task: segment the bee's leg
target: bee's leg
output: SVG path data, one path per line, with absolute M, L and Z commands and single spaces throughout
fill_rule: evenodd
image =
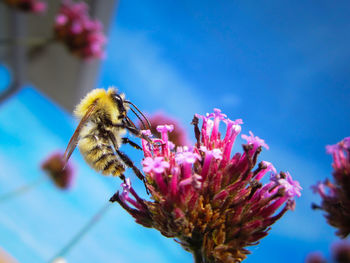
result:
M 131 167 L 134 172 L 139 179 L 144 180 L 144 176 L 140 170 L 138 169 L 127 155 L 119 150 L 120 149 L 115 149 L 115 150 L 117 154 L 126 166 Z
M 109 137 L 114 147 L 114 149 L 116 153 L 120 158 L 125 165 L 131 168 L 139 179 L 142 180 L 145 186 L 147 194 L 149 194 L 148 188 L 147 187 L 145 178 L 141 171 L 137 168 L 129 157 L 124 153 L 120 151 L 118 146 L 114 135 L 112 134 L 114 133 L 109 133 Z
M 141 138 L 152 144 L 153 143 L 151 139 L 147 136 L 142 133 L 140 129 L 133 127 L 124 122 L 121 124 L 113 124 L 113 127 L 119 128 L 126 129 L 131 133 L 137 137 Z
M 151 139 L 147 136 L 142 133 L 141 130 L 130 126 L 126 126 L 125 124 L 124 128 L 128 130 L 131 133 L 136 136 L 145 140 L 150 143 L 153 143 Z
M 131 168 L 139 179 L 142 180 L 145 186 L 147 194 L 149 193 L 146 183 L 145 177 L 144 176 L 140 170 L 138 169 L 127 155 L 119 150 L 120 149 L 115 149 L 115 150 L 117 154 L 120 158 L 125 164 L 127 166 Z
M 128 144 L 135 148 L 139 150 L 142 150 L 142 148 L 136 143 L 130 140 L 129 138 L 125 137 L 123 138 L 122 139 L 122 143 L 124 144 Z
M 124 183 L 126 182 L 126 178 L 124 174 L 120 174 L 119 177 Z

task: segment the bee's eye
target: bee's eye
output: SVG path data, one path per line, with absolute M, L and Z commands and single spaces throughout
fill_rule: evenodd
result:
M 121 116 L 126 117 L 126 110 L 124 104 L 124 102 L 121 96 L 117 94 L 116 94 L 112 97 L 118 108 L 121 115 Z
M 112 97 L 114 101 L 114 102 L 119 105 L 123 105 L 123 101 L 121 97 L 117 94 L 116 94 Z

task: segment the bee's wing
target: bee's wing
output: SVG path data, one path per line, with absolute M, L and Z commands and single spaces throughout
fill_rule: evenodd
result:
M 77 145 L 79 138 L 80 132 L 83 127 L 86 123 L 93 112 L 96 106 L 96 104 L 91 104 L 86 113 L 81 120 L 76 129 L 69 142 L 65 152 L 64 155 L 63 159 L 65 164 L 66 165 L 75 148 Z

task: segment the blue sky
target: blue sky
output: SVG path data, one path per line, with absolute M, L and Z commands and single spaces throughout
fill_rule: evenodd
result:
M 183 119 L 188 119 L 193 112 L 206 112 L 217 106 L 235 117 L 240 116 L 250 128 L 270 142 L 275 141 L 291 149 L 301 147 L 305 155 L 325 160 L 323 149 L 325 144 L 335 142 L 345 135 L 350 125 L 344 120 L 349 119 L 348 100 L 350 93 L 348 86 L 349 37 L 347 33 L 350 25 L 345 10 L 349 10 L 349 3 L 339 1 L 336 6 L 326 1 L 318 1 L 316 6 L 310 2 L 297 5 L 287 1 L 270 1 L 266 4 L 249 1 L 225 1 L 213 4 L 193 1 L 180 3 L 171 1 L 163 1 L 161 5 L 156 1 L 139 2 L 130 1 L 120 3 L 117 18 L 111 32 L 109 46 L 109 55 L 103 67 L 101 85 L 116 84 L 143 108 L 151 111 L 160 108 Z M 164 95 L 170 99 L 164 101 Z M 181 108 L 177 102 L 181 99 Z M 139 93 L 145 94 L 146 100 Z
M 121 1 L 115 22 L 110 32 L 109 54 L 101 70 L 101 86 L 116 85 L 145 111 L 152 112 L 162 110 L 179 118 L 191 132 L 189 122 L 193 114 L 211 111 L 215 107 L 221 108 L 232 119 L 243 118 L 243 134 L 250 130 L 267 141 L 271 149 L 263 153 L 261 158 L 273 162 L 278 170 L 288 170 L 304 186 L 303 197 L 298 201 L 296 211 L 288 215 L 280 221 L 247 261 L 252 262 L 261 262 L 265 255 L 268 262 L 286 262 L 286 253 L 293 250 L 293 256 L 287 254 L 291 262 L 301 262 L 308 250 L 322 250 L 326 253 L 333 238 L 333 230 L 326 225 L 321 214 L 310 210 L 310 203 L 319 200 L 309 190 L 309 186 L 329 175 L 331 159 L 325 152 L 325 145 L 335 143 L 349 134 L 350 104 L 350 72 L 349 61 L 350 57 L 349 40 L 350 21 L 348 14 L 350 3 L 338 0 L 336 4 L 326 1 L 307 1 L 303 3 L 292 1 L 225 1 L 218 2 L 199 1 Z M 273 255 L 270 251 L 281 243 L 286 248 Z
M 309 186 L 331 174 L 331 157 L 325 153 L 325 145 L 335 143 L 350 133 L 350 71 L 349 2 L 307 1 L 297 3 L 293 1 L 223 1 L 219 2 L 199 1 L 120 1 L 117 13 L 110 29 L 106 60 L 102 64 L 98 86 L 116 85 L 143 111 L 150 113 L 162 110 L 176 117 L 191 131 L 189 123 L 194 113 L 206 113 L 218 106 L 232 119 L 243 118 L 243 134 L 251 130 L 269 144 L 271 150 L 263 152 L 260 159 L 272 162 L 278 170 L 288 170 L 304 189 L 294 212 L 290 212 L 274 225 L 269 235 L 256 247 L 245 262 L 302 262 L 308 252 L 318 250 L 328 253 L 328 248 L 335 239 L 333 229 L 327 225 L 321 213 L 310 210 L 311 203 L 320 200 L 310 192 Z M 98 175 L 85 165 L 79 153 L 75 152 L 72 157 L 78 172 L 78 179 L 72 191 L 63 194 L 47 182 L 26 195 L 1 205 L 0 222 L 0 245 L 13 254 L 22 262 L 45 262 L 102 206 L 118 186 L 119 182 Z M 64 149 L 76 124 L 68 113 L 31 88 L 27 88 L 0 108 L 0 133 L 2 137 L 0 148 L 0 191 L 5 192 L 42 175 L 38 165 L 47 154 L 56 149 Z M 135 224 L 132 218 L 116 205 L 76 248 L 67 256 L 68 262 L 167 262 L 191 261 L 191 256 L 172 240 L 164 238 L 155 231 L 143 228 Z M 0 76 L 2 83 L 8 77 L 1 69 Z M 132 152 L 133 159 L 141 157 Z M 239 140 L 235 148 L 240 151 Z

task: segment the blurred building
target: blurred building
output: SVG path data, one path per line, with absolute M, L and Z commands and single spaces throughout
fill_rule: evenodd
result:
M 47 12 L 43 14 L 29 14 L 20 12 L 12 9 L 0 2 L 0 61 L 10 68 L 14 81 L 12 85 L 32 84 L 37 88 L 53 99 L 65 108 L 71 112 L 74 106 L 87 91 L 95 88 L 101 60 L 84 61 L 71 55 L 61 43 L 55 42 L 51 42 L 38 48 L 42 42 L 53 37 L 53 26 L 55 15 L 59 7 L 60 1 L 55 1 L 49 0 Z M 107 32 L 112 18 L 115 13 L 117 0 L 100 1 L 94 0 L 89 0 L 90 12 L 91 16 L 100 20 L 104 25 L 105 32 Z

